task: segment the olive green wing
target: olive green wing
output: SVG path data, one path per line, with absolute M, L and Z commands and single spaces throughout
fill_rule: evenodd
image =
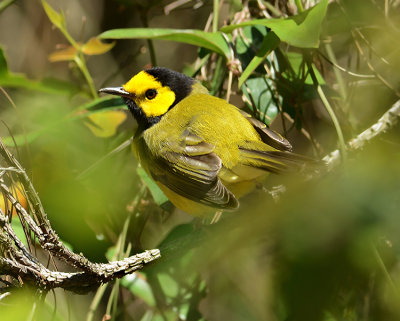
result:
M 292 152 L 292 147 L 289 141 L 278 133 L 270 129 L 262 122 L 254 118 L 249 114 L 241 110 L 238 111 L 251 123 L 259 135 L 261 139 L 266 145 L 262 146 L 257 142 L 250 142 L 243 146 L 239 146 L 240 154 L 240 163 L 249 166 L 255 167 L 273 173 L 281 173 L 293 171 L 298 171 L 305 167 L 318 165 L 320 163 L 306 156 L 300 155 Z
M 169 145 L 168 149 L 159 151 L 157 156 L 148 155 L 151 159 L 149 163 L 148 170 L 155 181 L 158 181 L 176 193 L 189 199 L 203 204 L 209 206 L 222 209 L 234 209 L 238 207 L 238 202 L 234 195 L 225 187 L 218 177 L 218 174 L 222 166 L 221 160 L 214 152 L 214 146 L 205 142 L 198 136 L 193 134 L 186 130 L 183 135 L 179 143 L 173 145 Z
M 239 109 L 239 112 L 252 124 L 254 128 L 260 136 L 263 142 L 270 146 L 274 147 L 275 149 L 283 151 L 292 151 L 292 146 L 289 141 L 282 136 L 278 133 L 270 129 L 262 122 L 254 118 L 249 114 Z

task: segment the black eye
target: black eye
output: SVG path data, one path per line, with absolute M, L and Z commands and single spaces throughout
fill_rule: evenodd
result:
M 153 89 L 150 89 L 145 92 L 145 97 L 150 100 L 154 99 L 157 95 L 157 90 Z

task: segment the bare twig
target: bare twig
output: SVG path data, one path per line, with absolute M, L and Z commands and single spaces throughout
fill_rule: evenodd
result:
M 190 2 L 192 0 L 178 0 L 169 4 L 164 7 L 164 14 L 167 15 L 172 11 L 176 9 L 181 6 L 185 5 L 185 4 Z
M 45 290 L 56 288 L 58 287 L 76 292 L 84 292 L 90 290 L 99 285 L 134 272 L 142 268 L 146 264 L 151 262 L 160 257 L 160 252 L 157 248 L 124 259 L 120 261 L 116 261 L 105 264 L 96 264 L 98 273 L 97 275 L 89 274 L 85 272 L 79 272 L 71 273 L 52 271 L 39 264 L 35 267 L 29 266 L 26 262 L 20 263 L 14 259 L 0 257 L 0 269 L 3 274 L 7 274 L 17 278 L 21 278 L 28 283 L 32 283 Z
M 347 152 L 350 153 L 359 150 L 369 142 L 384 133 L 393 128 L 399 123 L 400 117 L 400 100 L 398 100 L 389 110 L 382 115 L 377 122 L 354 138 L 347 143 L 346 148 Z M 323 163 L 326 165 L 308 176 L 308 179 L 312 179 L 331 171 L 342 163 L 341 151 L 338 148 L 322 158 Z M 274 192 L 273 197 L 277 201 L 280 196 L 286 192 L 286 188 L 282 185 L 273 187 Z M 268 191 L 271 195 L 273 194 L 269 191 Z
M 372 64 L 370 60 L 367 56 L 357 38 L 354 31 L 352 31 L 352 34 L 354 42 L 357 48 L 357 49 L 365 61 L 368 67 L 382 83 L 396 94 L 396 96 L 400 97 L 400 91 L 398 90 L 383 77 L 376 69 Z
M 378 136 L 386 132 L 390 129 L 394 127 L 399 122 L 400 116 L 400 100 L 398 100 L 388 111 L 384 113 L 382 117 L 374 124 L 370 127 L 361 133 L 355 138 L 349 141 L 347 145 L 348 152 L 353 151 L 360 149 L 367 143 Z M 340 164 L 340 150 L 335 150 L 323 158 L 327 165 L 327 169 L 328 171 L 336 167 Z

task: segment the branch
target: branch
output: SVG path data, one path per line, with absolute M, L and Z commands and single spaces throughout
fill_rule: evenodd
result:
M 149 250 L 121 260 L 107 263 L 93 263 L 81 254 L 77 254 L 66 248 L 50 225 L 37 193 L 24 169 L 0 140 L 0 152 L 9 167 L 0 167 L 0 189 L 4 198 L 8 200 L 19 215 L 22 225 L 28 228 L 27 235 L 33 234 L 42 248 L 46 251 L 63 260 L 69 265 L 84 271 L 80 272 L 68 273 L 48 270 L 29 250 L 18 237 L 11 226 L 9 219 L 0 208 L 0 275 L 9 275 L 24 284 L 33 284 L 44 291 L 58 287 L 77 292 L 86 292 L 101 284 L 131 273 L 140 269 L 161 256 L 158 249 Z M 10 175 L 16 175 L 26 190 L 26 194 L 31 214 L 23 207 L 6 184 L 3 177 L 6 173 Z
M 374 124 L 366 130 L 361 133 L 355 138 L 351 140 L 347 143 L 347 149 L 349 152 L 357 150 L 362 148 L 367 143 L 378 136 L 386 132 L 392 128 L 396 126 L 399 121 L 400 117 L 400 100 L 398 100 L 388 111 L 384 113 L 382 117 Z M 336 150 L 322 158 L 325 163 L 326 161 L 327 171 L 331 170 L 339 165 L 341 160 L 340 157 L 340 150 Z
M 0 270 L 2 274 L 6 274 L 16 278 L 20 278 L 26 283 L 32 283 L 44 290 L 47 290 L 59 287 L 68 290 L 79 293 L 83 293 L 91 290 L 103 283 L 105 283 L 117 278 L 120 278 L 143 268 L 145 264 L 149 263 L 160 257 L 160 251 L 156 248 L 119 261 L 115 261 L 104 264 L 96 264 L 97 275 L 91 273 L 83 272 L 69 273 L 63 272 L 51 271 L 40 264 L 36 268 L 23 263 L 20 263 L 14 259 L 0 257 Z
M 346 145 L 346 150 L 349 152 L 353 152 L 360 149 L 373 139 L 386 132 L 396 126 L 400 119 L 400 100 L 399 100 L 393 104 L 391 108 L 382 115 L 377 122 L 354 138 L 349 141 Z M 341 164 L 341 157 L 340 150 L 336 149 L 324 157 L 322 160 L 325 166 L 314 171 L 307 177 L 307 180 L 315 178 L 333 170 Z M 272 196 L 273 200 L 279 200 L 280 196 L 286 192 L 286 187 L 282 185 L 272 187 L 272 188 L 266 191 Z
M 82 255 L 76 254 L 66 247 L 60 240 L 58 236 L 52 228 L 42 205 L 39 197 L 24 169 L 15 158 L 8 150 L 0 138 L 0 154 L 4 159 L 8 165 L 16 169 L 15 173 L 22 184 L 33 208 L 33 215 L 31 216 L 19 203 L 10 191 L 2 178 L 0 178 L 0 188 L 5 194 L 8 199 L 18 212 L 39 241 L 39 243 L 43 249 L 48 251 L 58 258 L 70 264 L 74 267 L 96 274 L 96 267 Z

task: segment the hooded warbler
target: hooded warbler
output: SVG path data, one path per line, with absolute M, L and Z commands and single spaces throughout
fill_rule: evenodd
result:
M 133 143 L 133 149 L 141 165 L 159 186 L 175 206 L 191 214 L 202 215 L 212 209 L 234 210 L 239 206 L 238 198 L 255 186 L 255 181 L 269 172 L 280 173 L 298 167 L 304 158 L 299 155 L 291 153 L 291 144 L 284 138 L 250 115 L 222 99 L 210 95 L 207 89 L 194 79 L 183 74 L 161 67 L 155 67 L 139 72 L 121 87 L 102 88 L 99 92 L 122 96 L 138 124 Z

